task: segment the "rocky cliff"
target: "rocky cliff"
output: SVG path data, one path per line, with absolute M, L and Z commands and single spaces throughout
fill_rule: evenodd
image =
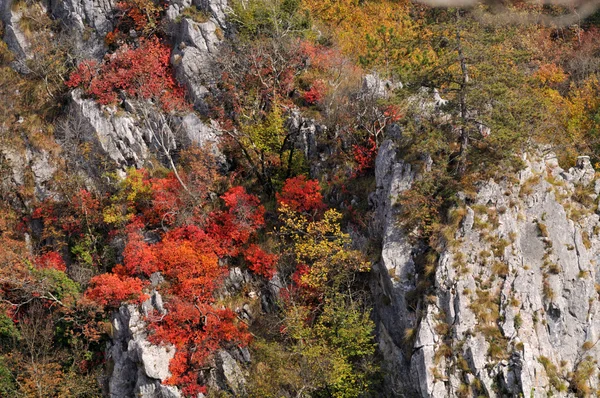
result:
M 169 364 L 176 351 L 172 345 L 160 345 L 151 343 L 148 339 L 148 331 L 145 320 L 146 316 L 163 316 L 168 312 L 163 306 L 162 296 L 154 290 L 149 299 L 140 305 L 124 305 L 112 316 L 112 337 L 106 351 L 107 367 L 104 384 L 105 395 L 114 398 L 136 397 L 145 398 L 179 398 L 183 396 L 180 390 L 176 387 L 163 384 L 171 375 Z M 233 350 L 220 350 L 202 375 L 205 384 L 213 390 L 236 396 L 244 396 L 246 379 L 241 365 L 250 361 L 248 349 L 235 349 Z M 158 282 L 161 277 L 156 274 L 153 279 Z M 232 280 L 236 279 L 237 272 L 233 272 Z
M 597 358 L 600 354 L 600 275 L 597 268 L 600 255 L 599 181 L 588 157 L 579 157 L 574 168 L 563 170 L 554 155 L 543 148 L 523 157 L 523 169 L 499 180 L 480 181 L 473 192 L 458 192 L 456 206 L 448 210 L 449 221 L 439 250 L 433 255 L 423 242 L 415 241 L 401 226 L 402 209 L 397 199 L 428 171 L 427 161 L 422 169 L 404 160 L 399 145 L 400 128 L 389 128 L 387 138 L 379 147 L 375 169 L 376 189 L 369 198 L 374 214 L 372 241 L 381 241 L 381 256 L 373 267 L 371 287 L 377 341 L 383 360 L 386 397 L 567 397 L 600 395 Z M 149 111 L 148 103 L 119 97 L 118 106 L 101 106 L 77 89 L 69 93 L 55 134 L 74 173 L 82 173 L 91 187 L 100 180 L 106 168 L 124 177 L 127 167 L 143 167 L 156 158 L 174 169 L 171 156 L 184 146 L 216 143 L 219 139 L 219 124 L 207 118 L 209 106 L 204 99 L 217 87 L 220 71 L 215 65 L 229 36 L 226 0 L 174 0 L 165 10 L 171 61 L 178 82 L 184 86 L 193 107 L 178 115 Z M 112 333 L 106 352 L 107 365 L 103 382 L 104 394 L 110 397 L 181 398 L 180 389 L 162 384 L 170 377 L 169 362 L 175 354 L 174 346 L 150 343 L 145 318 L 148 314 L 166 314 L 160 294 L 150 289 L 151 298 L 140 305 L 124 305 L 112 315 Z M 107 50 L 103 39 L 114 27 L 115 2 L 110 0 L 48 0 L 36 5 L 42 13 L 51 15 L 72 37 L 75 58 L 102 58 Z M 332 141 L 340 134 L 294 106 L 285 117 L 286 144 L 280 149 L 302 152 L 310 177 L 328 181 L 334 174 L 325 163 L 334 156 Z M 27 144 L 21 151 L 4 144 L 0 149 L 0 159 L 8 164 L 7 178 L 1 182 L 16 192 L 31 179 L 35 198 L 40 202 L 54 196 L 50 183 L 58 168 L 50 152 Z M 202 384 L 232 396 L 246 396 L 246 367 L 251 360 L 248 349 L 219 350 L 201 374 Z M 33 57 L 28 35 L 21 28 L 22 10 L 15 0 L 0 0 L 0 18 L 3 28 L 3 39 L 16 59 L 10 66 L 23 75 L 30 73 L 26 62 Z M 380 113 L 377 101 L 386 99 L 402 84 L 383 81 L 373 74 L 363 78 L 362 94 L 368 94 L 372 109 Z M 259 297 L 266 312 L 277 308 L 277 296 L 286 283 L 276 274 L 264 292 L 248 291 L 249 302 Z M 413 98 L 423 115 L 430 115 L 447 105 L 438 92 L 423 91 Z M 224 287 L 232 296 L 255 282 L 249 272 L 233 267 Z M 245 302 L 235 309 L 241 320 L 252 321 L 250 306 Z M 94 156 L 84 157 L 69 148 L 87 148 Z M 183 11 L 194 6 L 196 19 Z M 439 119 L 449 120 L 449 115 L 440 113 Z M 17 113 L 12 117 L 24 123 Z
M 418 266 L 421 254 L 418 245 L 412 244 L 397 223 L 400 210 L 395 201 L 419 177 L 408 164 L 402 161 L 393 141 L 385 141 L 377 157 L 377 211 L 382 239 L 381 261 L 376 265 L 373 291 L 376 301 L 379 346 L 387 362 L 387 391 L 390 396 L 452 397 L 459 396 L 577 396 L 596 393 L 598 385 L 596 378 L 600 321 L 598 295 L 599 217 L 596 213 L 600 184 L 587 157 L 579 157 L 576 167 L 563 171 L 552 153 L 524 157 L 525 168 L 516 175 L 499 181 L 490 180 L 478 184 L 477 193 L 459 193 L 460 206 L 450 210 L 460 221 L 447 239 L 433 273 L 433 288 L 419 294 L 418 285 L 428 271 Z

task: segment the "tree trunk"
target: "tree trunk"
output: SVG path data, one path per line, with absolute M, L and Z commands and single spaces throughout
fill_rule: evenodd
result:
M 457 172 L 458 176 L 463 176 L 466 170 L 467 164 L 467 155 L 469 143 L 469 131 L 467 127 L 466 89 L 469 82 L 468 72 L 466 62 L 463 51 L 460 30 L 460 9 L 457 9 L 456 14 L 456 34 L 458 59 L 461 67 L 461 78 L 459 94 L 460 132 L 459 138 L 460 144 L 460 149 L 459 158 L 457 166 Z

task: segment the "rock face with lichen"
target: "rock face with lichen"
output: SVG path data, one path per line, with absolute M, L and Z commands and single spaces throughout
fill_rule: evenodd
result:
M 383 245 L 381 260 L 376 268 L 373 292 L 375 296 L 379 346 L 387 361 L 386 384 L 388 396 L 431 397 L 487 396 L 563 397 L 595 394 L 598 387 L 598 342 L 600 338 L 600 307 L 598 296 L 600 242 L 598 235 L 600 218 L 596 213 L 600 184 L 587 157 L 579 157 L 576 167 L 563 171 L 553 154 L 524 158 L 525 166 L 515 177 L 480 183 L 476 193 L 459 195 L 460 206 L 450 211 L 456 222 L 440 254 L 433 276 L 433 287 L 415 301 L 413 297 L 425 271 L 418 266 L 419 247 L 410 243 L 396 221 L 399 213 L 394 200 L 419 177 L 400 159 L 392 141 L 383 144 L 377 160 L 377 191 L 375 199 Z
M 145 113 L 140 110 L 144 104 L 127 103 L 130 112 L 118 112 L 108 107 L 101 107 L 92 100 L 83 98 L 79 89 L 72 92 L 71 110 L 68 133 L 79 141 L 91 144 L 95 152 L 110 160 L 113 164 L 122 169 L 133 166 L 141 168 L 152 153 L 162 156 L 165 150 L 175 150 L 180 146 L 186 146 L 192 144 L 200 146 L 211 143 L 215 143 L 218 139 L 217 126 L 203 123 L 194 113 L 168 119 L 164 115 L 157 113 Z
M 7 45 L 7 46 L 19 60 L 23 60 L 31 56 L 28 40 L 25 36 L 24 32 L 20 29 L 19 24 L 23 13 L 17 8 L 12 0 L 2 0 L 0 3 L 0 20 L 4 26 L 4 31 L 3 40 Z

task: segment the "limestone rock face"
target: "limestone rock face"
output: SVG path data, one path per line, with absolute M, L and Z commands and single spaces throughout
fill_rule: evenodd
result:
M 193 4 L 200 9 L 205 11 L 211 14 L 216 23 L 223 29 L 227 28 L 226 20 L 227 14 L 230 9 L 227 0 L 193 0 Z
M 216 361 L 218 377 L 216 378 L 217 384 L 222 390 L 233 392 L 233 396 L 245 396 L 245 388 L 246 380 L 239 364 L 229 352 L 225 350 L 221 350 L 216 355 Z
M 14 4 L 13 0 L 0 0 L 0 20 L 4 26 L 4 35 L 2 39 L 18 60 L 23 60 L 31 56 L 28 41 L 21 29 L 19 28 L 19 24 L 22 14 L 19 10 L 14 9 Z
M 402 351 L 405 330 L 414 326 L 416 319 L 416 313 L 410 310 L 406 300 L 407 295 L 416 288 L 416 279 L 412 248 L 397 222 L 398 210 L 394 205 L 395 200 L 399 194 L 410 188 L 416 176 L 410 164 L 397 159 L 397 145 L 391 140 L 387 140 L 381 144 L 376 163 L 376 191 L 370 200 L 376 209 L 376 224 L 375 229 L 381 233 L 382 245 L 381 261 L 374 265 L 372 288 L 374 299 L 380 348 L 386 359 L 387 374 L 389 389 L 396 391 L 411 391 L 411 382 L 407 372 L 402 370 L 407 368 L 409 364 L 407 354 Z
M 176 22 L 184 9 L 193 6 L 207 15 L 210 15 L 212 20 L 222 29 L 226 29 L 227 27 L 226 19 L 229 8 L 227 0 L 175 0 L 170 2 L 166 12 L 167 18 L 172 22 Z
M 143 313 L 137 305 L 127 305 L 121 307 L 113 318 L 113 338 L 107 349 L 107 358 L 112 371 L 108 376 L 108 395 L 112 398 L 141 397 L 148 398 L 160 398 L 164 397 L 175 398 L 181 397 L 179 390 L 170 386 L 165 386 L 160 383 L 170 377 L 169 362 L 175 354 L 175 348 L 169 345 L 153 345 L 147 339 L 146 323 L 143 318 Z M 148 310 L 154 309 L 160 313 L 165 311 L 162 307 L 162 300 L 158 292 L 154 292 L 149 300 L 142 305 L 142 309 Z
M 177 80 L 184 86 L 196 109 L 202 113 L 207 114 L 208 107 L 204 100 L 209 91 L 216 83 L 220 75 L 220 70 L 214 67 L 215 59 L 219 56 L 220 48 L 227 30 L 226 16 L 229 9 L 227 0 L 176 0 L 171 2 L 166 13 L 167 17 L 172 24 L 175 46 L 172 56 L 171 61 L 175 69 Z M 188 7 L 194 7 L 208 17 L 206 21 L 197 22 L 189 18 L 182 17 L 181 12 Z
M 201 111 L 205 111 L 206 106 L 203 100 L 208 92 L 208 88 L 214 83 L 216 77 L 213 65 L 214 59 L 218 54 L 221 41 L 222 30 L 215 21 L 211 20 L 201 23 L 195 22 L 188 18 L 183 18 L 179 25 L 177 39 L 179 43 L 172 56 L 172 62 L 175 67 L 177 80 L 185 86 L 196 108 Z
M 376 99 L 388 98 L 393 90 L 404 87 L 400 82 L 395 83 L 388 80 L 384 80 L 380 78 L 377 74 L 368 74 L 363 77 L 362 84 L 362 92 L 372 96 Z
M 414 265 L 420 251 L 406 240 L 405 233 L 397 227 L 394 202 L 398 194 L 409 187 L 416 177 L 409 166 L 398 158 L 393 143 L 389 141 L 382 145 L 377 161 L 377 191 L 374 197 L 383 244 L 381 260 L 375 268 L 373 287 L 380 348 L 387 361 L 386 383 L 389 396 L 458 397 L 467 393 L 476 396 L 574 397 L 584 389 L 598 389 L 597 366 L 594 362 L 599 355 L 597 342 L 600 338 L 600 307 L 596 287 L 600 277 L 598 270 L 600 217 L 595 213 L 600 185 L 595 182 L 595 173 L 588 159 L 582 156 L 573 169 L 562 170 L 553 155 L 525 158 L 526 166 L 515 179 L 490 180 L 479 185 L 477 193 L 465 199 L 458 209 L 462 221 L 440 254 L 431 289 L 413 305 L 406 301 L 423 271 Z M 591 378 L 584 373 L 590 367 L 594 369 Z
M 147 340 L 148 329 L 144 317 L 152 311 L 158 314 L 166 314 L 161 295 L 154 290 L 150 298 L 140 305 L 122 305 L 112 319 L 113 337 L 107 348 L 107 356 L 106 395 L 112 398 L 181 398 L 182 394 L 178 388 L 161 384 L 172 375 L 169 370 L 169 362 L 174 357 L 176 350 L 172 345 L 154 345 Z M 236 396 L 246 396 L 246 381 L 245 374 L 240 364 L 250 362 L 250 354 L 247 348 L 218 351 L 200 376 L 201 382 L 214 390 L 226 391 Z M 153 275 L 155 279 L 161 275 Z
M 52 162 L 50 154 L 44 150 L 34 150 L 31 148 L 26 148 L 23 152 L 8 148 L 0 148 L 0 158 L 4 158 L 10 166 L 11 174 L 11 183 L 15 186 L 20 186 L 24 185 L 28 176 L 32 177 L 34 183 L 35 195 L 40 200 L 44 200 L 55 194 L 47 187 L 47 183 L 50 182 L 56 170 L 56 166 Z
M 88 27 L 96 31 L 100 35 L 105 35 L 113 29 L 113 24 L 111 20 L 112 12 L 116 2 L 111 0 L 62 0 L 58 1 L 52 0 L 50 3 L 50 8 L 54 16 L 58 17 L 67 23 L 72 27 L 76 28 L 81 32 Z
M 115 113 L 109 114 L 105 112 L 92 100 L 83 98 L 79 90 L 74 90 L 72 94 L 72 107 L 74 115 L 78 120 L 83 132 L 83 139 L 94 144 L 97 148 L 120 167 L 131 166 L 141 167 L 149 152 L 147 143 L 151 138 L 147 133 L 144 137 L 144 131 L 132 116 L 120 116 Z
M 71 134 L 77 134 L 81 140 L 91 143 L 97 153 L 110 159 L 117 168 L 123 169 L 129 166 L 142 167 L 149 156 L 153 152 L 161 155 L 162 145 L 172 151 L 179 146 L 196 145 L 203 145 L 207 143 L 216 143 L 218 139 L 218 131 L 216 126 L 204 124 L 195 114 L 190 113 L 181 117 L 175 117 L 168 120 L 163 114 L 155 112 L 148 112 L 144 115 L 139 109 L 143 104 L 126 103 L 131 112 L 117 112 L 108 108 L 99 106 L 93 100 L 83 98 L 80 90 L 74 90 L 72 94 L 71 113 L 72 125 L 71 130 L 79 130 Z
M 65 27 L 73 33 L 69 37 L 76 51 L 81 58 L 88 58 L 92 57 L 100 59 L 104 56 L 106 50 L 104 44 L 104 39 L 105 35 L 114 29 L 114 11 L 117 0 L 48 0 L 49 9 L 53 17 L 62 21 Z
M 319 140 L 323 141 L 323 137 L 327 132 L 327 127 L 317 122 L 313 119 L 302 116 L 298 109 L 294 109 L 291 113 L 286 122 L 286 127 L 292 139 L 292 145 L 298 150 L 303 152 L 307 160 L 310 167 L 310 175 L 316 178 L 326 172 L 322 170 L 321 163 L 327 159 L 332 154 L 330 147 L 323 145 L 316 145 Z
M 218 126 L 213 122 L 209 125 L 204 123 L 196 114 L 191 113 L 182 117 L 180 126 L 185 140 L 187 141 L 186 144 L 190 144 L 203 145 L 209 143 L 216 143 L 219 139 L 219 133 Z

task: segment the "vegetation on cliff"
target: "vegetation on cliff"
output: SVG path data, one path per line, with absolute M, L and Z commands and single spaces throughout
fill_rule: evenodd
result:
M 0 40 L 0 314 L 0 396 L 96 397 L 102 394 L 97 378 L 106 370 L 105 345 L 111 337 L 111 313 L 125 303 L 141 304 L 154 289 L 164 298 L 166 312 L 145 315 L 151 343 L 176 347 L 165 384 L 177 386 L 186 397 L 208 391 L 203 376 L 218 350 L 249 346 L 254 358 L 248 369 L 247 394 L 258 397 L 304 396 L 323 397 L 377 396 L 381 377 L 375 343 L 368 280 L 371 262 L 377 260 L 377 242 L 354 243 L 348 232 L 369 236 L 371 219 L 368 194 L 375 189 L 373 174 L 378 147 L 386 137 L 395 139 L 405 159 L 427 173 L 398 199 L 403 209 L 401 223 L 424 248 L 432 264 L 448 230 L 461 220 L 446 211 L 456 203 L 458 190 L 470 194 L 479 181 L 506 176 L 522 167 L 522 154 L 535 147 L 552 148 L 564 162 L 573 164 L 579 154 L 589 155 L 594 163 L 600 161 L 598 99 L 600 64 L 597 21 L 594 16 L 567 27 L 493 21 L 493 6 L 478 5 L 465 9 L 433 8 L 405 1 L 379 0 L 253 0 L 232 2 L 226 33 L 217 28 L 221 50 L 210 65 L 218 77 L 204 95 L 205 107 L 193 109 L 187 89 L 176 78 L 177 57 L 174 52 L 177 21 L 167 19 L 168 4 L 146 0 L 125 0 L 115 5 L 111 29 L 102 40 L 103 57 L 82 54 L 69 39 L 70 31 L 34 0 L 12 4 L 20 14 L 19 28 L 29 43 L 28 56 L 16 55 Z M 75 164 L 90 164 L 95 152 L 89 139 L 67 140 L 66 130 L 71 91 L 76 89 L 111 114 L 129 113 L 149 124 L 151 113 L 175 120 L 193 111 L 219 128 L 218 147 L 172 146 L 164 131 L 154 134 L 154 154 L 145 159 L 145 168 L 123 170 L 106 160 L 93 178 Z M 232 268 L 239 268 L 252 278 L 239 292 L 227 291 L 225 280 Z M 508 6 L 515 15 L 567 13 L 561 8 L 518 4 Z M 47 159 L 52 176 L 39 187 L 40 170 L 32 165 L 35 156 Z M 202 25 L 213 16 L 192 6 L 180 15 Z M 252 302 L 253 320 L 241 316 L 239 302 Z M 422 294 L 431 287 L 430 272 L 422 280 Z M 255 292 L 269 299 L 260 304 Z

